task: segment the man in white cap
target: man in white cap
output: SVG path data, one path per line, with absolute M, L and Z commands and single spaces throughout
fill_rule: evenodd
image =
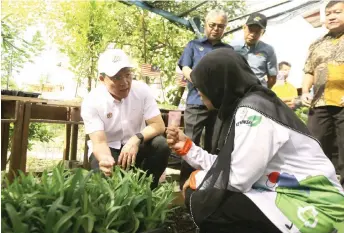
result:
M 153 178 L 152 189 L 157 186 L 159 178 L 166 168 L 170 151 L 165 139 L 162 135 L 166 129 L 159 109 L 150 89 L 145 83 L 133 80 L 132 64 L 129 58 L 122 50 L 116 49 L 110 49 L 101 54 L 99 58 L 98 65 L 99 79 L 101 83 L 86 96 L 82 104 L 81 113 L 85 126 L 85 131 L 91 139 L 88 143 L 91 167 L 93 169 L 99 168 L 105 175 L 110 176 L 113 165 L 119 165 L 126 169 L 134 164 L 142 169 L 147 171 L 148 175 L 152 174 Z

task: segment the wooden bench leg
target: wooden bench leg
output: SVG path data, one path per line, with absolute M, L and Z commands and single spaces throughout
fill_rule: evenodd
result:
M 24 103 L 20 101 L 17 101 L 15 111 L 16 118 L 16 122 L 14 124 L 14 131 L 12 143 L 11 154 L 8 177 L 10 181 L 12 181 L 21 167 L 21 162 L 22 142 L 22 133 L 24 117 Z
M 70 124 L 66 124 L 65 127 L 65 140 L 64 145 L 63 160 L 69 160 L 70 156 L 69 157 L 70 153 L 70 146 L 71 130 L 71 126 Z
M 76 124 L 74 125 L 72 125 L 71 138 L 71 155 L 70 160 L 76 160 L 77 151 L 78 135 L 78 125 Z
M 1 126 L 1 171 L 2 171 L 6 170 L 7 160 L 8 149 L 9 143 L 9 135 L 10 123 L 2 123 Z

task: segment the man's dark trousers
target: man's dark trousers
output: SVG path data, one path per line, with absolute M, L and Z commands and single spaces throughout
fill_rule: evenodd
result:
M 332 160 L 333 147 L 333 141 L 336 137 L 337 141 L 338 151 L 338 163 L 337 167 L 341 177 L 341 184 L 344 185 L 344 107 L 328 106 L 323 106 L 310 109 L 309 113 L 308 122 L 308 127 L 314 137 L 318 139 L 321 144 L 325 154 L 327 155 L 330 160 Z

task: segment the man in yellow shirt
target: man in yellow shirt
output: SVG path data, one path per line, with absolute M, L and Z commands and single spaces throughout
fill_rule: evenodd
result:
M 294 86 L 287 81 L 288 75 L 289 77 L 289 72 L 291 68 L 291 64 L 285 61 L 283 61 L 279 63 L 279 72 L 277 76 L 277 80 L 275 85 L 272 87 L 272 91 L 274 91 L 278 97 L 284 101 L 290 108 L 294 108 L 295 106 L 295 98 L 297 98 L 298 97 L 297 90 Z
M 336 135 L 339 155 L 338 158 L 338 167 L 341 177 L 341 183 L 344 187 L 344 106 L 343 102 L 344 96 L 344 1 L 331 1 L 325 6 L 326 19 L 325 23 L 326 27 L 329 31 L 326 35 L 312 44 L 309 50 L 309 55 L 306 61 L 304 69 L 305 74 L 303 82 L 302 93 L 302 103 L 307 106 L 310 106 L 308 125 L 310 131 L 320 142 L 325 153 L 332 160 L 333 144 L 334 139 Z M 314 96 L 311 95 L 309 91 L 312 86 L 314 90 Z

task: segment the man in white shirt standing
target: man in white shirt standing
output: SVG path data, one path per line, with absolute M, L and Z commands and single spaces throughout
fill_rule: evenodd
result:
M 91 167 L 93 169 L 99 168 L 107 177 L 111 174 L 113 165 L 119 165 L 125 169 L 135 164 L 137 166 L 147 171 L 148 175 L 152 174 L 153 178 L 152 189 L 158 185 L 159 178 L 166 168 L 170 151 L 165 139 L 162 135 L 166 129 L 159 109 L 150 89 L 145 83 L 133 80 L 132 64 L 129 58 L 122 50 L 116 49 L 110 49 L 100 55 L 98 63 L 98 68 L 100 84 L 97 88 L 93 89 L 83 101 L 81 111 L 81 115 L 84 121 L 86 134 L 92 139 L 88 142 Z

